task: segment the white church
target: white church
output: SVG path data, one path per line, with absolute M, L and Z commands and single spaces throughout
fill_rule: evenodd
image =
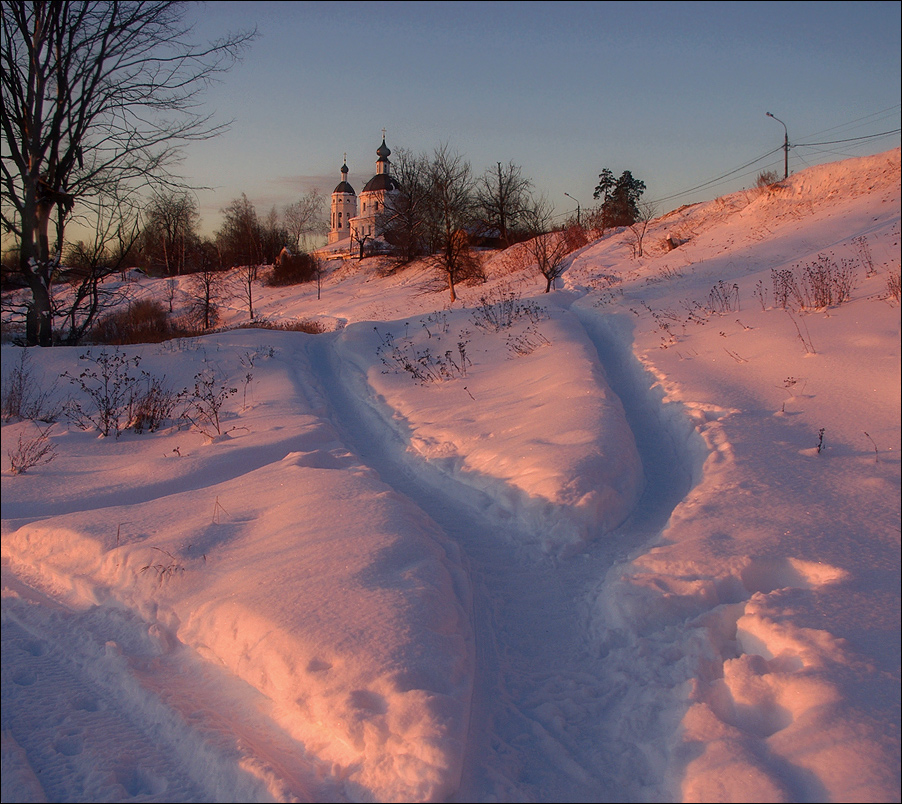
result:
M 348 170 L 346 157 L 341 169 L 341 180 L 331 195 L 331 212 L 328 245 L 341 244 L 343 240 L 360 243 L 366 238 L 377 238 L 381 234 L 377 221 L 378 216 L 384 211 L 387 197 L 398 191 L 399 185 L 391 175 L 389 157 L 391 152 L 386 145 L 383 130 L 383 141 L 377 150 L 376 173 L 366 184 L 358 197 L 348 181 Z

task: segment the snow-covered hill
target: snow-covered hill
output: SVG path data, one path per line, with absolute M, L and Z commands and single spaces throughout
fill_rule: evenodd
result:
M 900 151 L 811 168 L 766 191 L 751 190 L 679 210 L 651 223 L 640 245 L 631 229 L 608 234 L 571 255 L 561 285 L 548 295 L 534 267 L 511 272 L 509 254 L 489 259 L 487 284 L 461 289 L 457 303 L 426 289 L 423 269 L 386 273 L 374 259 L 331 266 L 323 285 L 255 290 L 257 315 L 271 321 L 319 321 L 326 334 L 246 329 L 119 350 L 167 388 L 217 406 L 220 421 L 170 422 L 157 431 L 101 437 L 60 417 L 47 435 L 55 457 L 13 476 L 9 460 L 41 435 L 31 420 L 3 423 L 3 801 L 899 801 L 900 792 Z M 23 350 L 2 346 L 3 382 L 26 366 L 32 390 L 91 409 L 78 374 L 115 350 L 92 347 Z M 167 297 L 166 280 L 134 279 L 129 295 Z M 238 301 L 223 316 L 230 326 L 248 318 Z M 819 307 L 814 297 L 826 287 L 842 301 Z

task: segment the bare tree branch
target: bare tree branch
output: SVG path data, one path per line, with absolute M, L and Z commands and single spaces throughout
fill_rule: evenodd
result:
M 2 155 L 0 171 L 0 226 L 19 240 L 20 271 L 32 292 L 32 319 L 28 342 L 51 345 L 53 338 L 50 286 L 54 269 L 58 267 L 66 221 L 75 208 L 90 218 L 106 196 L 114 196 L 119 204 L 138 199 L 135 192 L 145 187 L 175 187 L 179 182 L 169 172 L 185 143 L 212 137 L 226 128 L 201 111 L 200 96 L 205 87 L 233 64 L 256 33 L 240 33 L 199 48 L 190 41 L 191 27 L 185 23 L 185 4 L 174 2 L 78 2 L 74 0 L 5 0 L 0 6 L 0 90 L 2 94 Z M 48 227 L 55 212 L 57 243 L 51 250 Z

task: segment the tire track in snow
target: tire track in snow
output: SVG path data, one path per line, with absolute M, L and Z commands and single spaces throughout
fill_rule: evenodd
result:
M 646 800 L 659 781 L 635 744 L 622 744 L 623 733 L 642 729 L 611 722 L 624 681 L 617 670 L 610 672 L 588 633 L 592 591 L 615 563 L 659 534 L 673 507 L 689 488 L 689 470 L 674 472 L 678 454 L 641 375 L 630 364 L 631 358 L 600 328 L 592 326 L 594 311 L 579 315 L 607 370 L 612 389 L 622 397 L 648 476 L 648 486 L 634 515 L 615 533 L 593 542 L 584 553 L 563 562 L 517 547 L 516 532 L 500 535 L 497 523 L 482 515 L 493 503 L 484 492 L 465 487 L 406 452 L 406 445 L 372 402 L 363 377 L 341 361 L 334 344 L 341 333 L 311 339 L 308 349 L 309 362 L 322 387 L 324 408 L 348 446 L 389 485 L 418 504 L 463 551 L 473 589 L 473 622 L 477 654 L 469 738 L 459 792 L 451 801 L 615 801 Z
M 304 754 L 303 747 L 276 728 L 260 706 L 259 693 L 222 670 L 202 660 L 157 624 L 150 625 L 135 613 L 116 607 L 94 606 L 76 612 L 24 585 L 4 568 L 2 613 L 3 801 L 73 801 L 73 790 L 81 790 L 88 800 L 129 802 L 150 801 L 206 802 L 211 801 L 342 801 L 353 800 L 320 762 Z

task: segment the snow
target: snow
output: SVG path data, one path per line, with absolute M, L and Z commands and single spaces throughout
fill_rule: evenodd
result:
M 460 288 L 458 302 L 424 288 L 429 277 L 419 267 L 391 273 L 379 260 L 331 262 L 322 287 L 259 288 L 257 314 L 270 321 L 315 320 L 328 325 L 324 334 L 246 328 L 120 350 L 174 389 L 192 387 L 199 374 L 226 390 L 220 432 L 170 424 L 155 432 L 102 437 L 59 418 L 50 430 L 54 459 L 12 475 L 9 454 L 38 432 L 30 420 L 3 423 L 2 801 L 800 801 L 899 801 L 900 783 L 900 305 L 887 296 L 887 278 L 900 272 L 900 155 L 898 151 L 814 167 L 767 191 L 750 190 L 676 211 L 651 223 L 639 258 L 630 230 L 609 233 L 571 255 L 559 287 L 547 295 L 536 268 L 511 269 L 505 254 L 488 258 L 486 284 Z M 786 312 L 774 302 L 772 271 L 801 270 L 822 257 L 855 267 L 852 299 L 839 305 Z M 61 401 L 81 392 L 59 375 L 76 375 L 101 347 L 28 349 L 35 383 Z M 134 278 L 129 294 L 163 296 L 166 281 Z M 23 350 L 2 346 L 4 385 Z M 248 320 L 238 301 L 225 312 L 229 325 Z

